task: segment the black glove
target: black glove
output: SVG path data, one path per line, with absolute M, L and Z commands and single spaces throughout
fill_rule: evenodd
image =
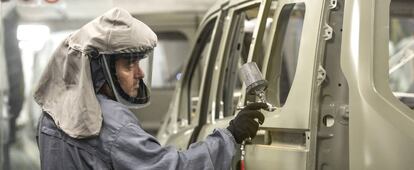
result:
M 260 112 L 256 110 L 251 110 L 246 108 L 242 110 L 241 110 L 233 120 L 231 120 L 227 129 L 231 132 L 235 139 L 238 144 L 241 144 L 242 141 L 247 138 L 253 138 L 255 137 L 258 130 L 259 124 L 255 119 L 258 119 L 261 125 L 264 121 L 264 115 Z

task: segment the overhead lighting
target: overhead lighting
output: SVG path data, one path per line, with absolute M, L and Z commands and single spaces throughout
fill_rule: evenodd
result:
M 19 47 L 22 49 L 31 49 L 36 51 L 42 49 L 44 44 L 49 37 L 50 33 L 50 29 L 48 26 L 44 25 L 19 25 L 17 29 L 17 38 L 19 41 Z

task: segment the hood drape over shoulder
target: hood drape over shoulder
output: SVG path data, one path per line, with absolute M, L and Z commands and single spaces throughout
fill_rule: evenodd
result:
M 115 8 L 90 22 L 72 34 L 64 41 L 60 45 L 53 54 L 39 82 L 34 94 L 35 101 L 41 106 L 43 110 L 51 116 L 57 126 L 70 136 L 76 138 L 84 138 L 94 136 L 99 134 L 102 124 L 102 113 L 93 86 L 90 65 L 90 57 L 99 57 L 99 54 L 111 54 L 141 52 L 145 52 L 151 50 L 156 46 L 157 38 L 154 32 L 146 25 L 133 17 L 125 10 L 119 8 Z

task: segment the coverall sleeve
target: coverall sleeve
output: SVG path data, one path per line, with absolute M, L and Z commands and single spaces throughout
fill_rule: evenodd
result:
M 128 124 L 120 130 L 116 139 L 111 149 L 111 156 L 113 163 L 114 169 L 138 169 L 142 170 L 151 169 L 163 169 L 198 170 L 206 169 L 213 170 L 226 170 L 230 168 L 235 151 L 235 141 L 230 132 L 226 129 L 217 129 L 203 141 L 191 145 L 187 151 L 180 151 L 170 146 L 162 147 L 155 138 L 148 134 L 137 125 L 135 124 Z

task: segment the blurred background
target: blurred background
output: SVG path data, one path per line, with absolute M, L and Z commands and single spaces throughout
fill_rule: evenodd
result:
M 188 56 L 197 27 L 205 13 L 215 0 L 154 0 L 150 1 L 138 0 L 1 0 L 0 5 L 0 125 L 1 154 L 0 159 L 0 169 L 14 170 L 40 169 L 39 155 L 35 137 L 37 122 L 41 111 L 40 107 L 33 101 L 32 94 L 35 86 L 52 53 L 59 43 L 71 33 L 102 13 L 113 7 L 121 7 L 127 10 L 135 17 L 150 26 L 158 34 L 159 42 L 155 50 L 152 83 L 152 103 L 156 103 L 140 111 L 137 115 L 146 131 L 152 134 L 156 133 L 162 122 L 164 115 L 167 111 L 175 86 L 176 81 L 180 78 L 182 68 Z

